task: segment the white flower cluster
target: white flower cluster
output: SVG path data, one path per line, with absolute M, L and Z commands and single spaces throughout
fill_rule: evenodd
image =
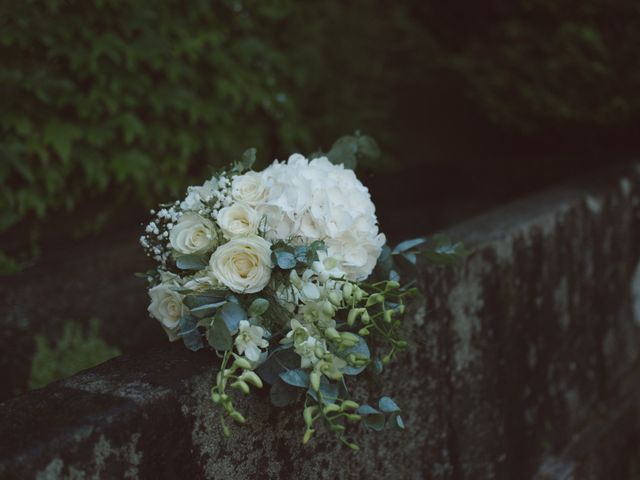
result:
M 346 363 L 329 352 L 328 341 L 350 342 L 337 334 L 335 317 L 338 310 L 348 307 L 343 291 L 359 288 L 353 283 L 370 276 L 385 240 L 378 230 L 375 209 L 367 189 L 358 180 L 352 171 L 331 163 L 324 157 L 309 161 L 297 153 L 284 163 L 275 162 L 263 172 L 251 171 L 231 177 L 226 172 L 215 176 L 200 186 L 190 187 L 184 200 L 157 212 L 140 241 L 160 264 L 160 282 L 149 291 L 151 301 L 149 312 L 160 321 L 172 339 L 177 338 L 181 318 L 189 312 L 182 302 L 184 295 L 179 290 L 202 292 L 222 287 L 236 294 L 258 294 L 272 281 L 272 245 L 279 242 L 295 246 L 308 246 L 320 240 L 326 249 L 315 252 L 317 260 L 305 270 L 289 269 L 287 282 L 272 284 L 273 297 L 284 306 L 291 316 L 285 324 L 290 330 L 282 342 L 293 342 L 295 350 L 301 357 L 301 366 L 317 368 L 329 375 L 337 375 Z M 265 329 L 247 322 L 241 324 L 235 342 L 236 351 L 254 363 L 259 358 L 258 351 L 269 344 L 264 338 Z M 199 259 L 201 267 L 181 271 L 181 265 Z
M 306 427 L 302 443 L 307 443 L 321 421 L 348 447 L 358 449 L 344 435 L 348 422 L 367 422 L 366 415 L 377 411 L 373 429 L 380 429 L 380 415 L 385 415 L 384 425 L 395 424 L 403 428 L 397 405 L 388 396 L 379 399 L 380 412 L 350 399 L 346 383 L 372 365 L 377 372 L 408 344 L 399 334 L 405 298 L 416 293 L 402 287 L 395 277 L 365 281 L 372 274 L 386 238 L 379 232 L 375 209 L 368 191 L 350 170 L 332 163 L 325 157 L 309 160 L 298 153 L 261 171 L 247 171 L 256 154 L 249 149 L 238 163 L 199 186 L 190 187 L 185 198 L 156 212 L 140 240 L 146 252 L 158 262 L 157 271 L 147 274 L 151 284 L 149 313 L 159 321 L 171 340 L 181 339 L 186 347 L 194 351 L 210 346 L 222 356 L 210 400 L 220 406 L 222 432 L 229 435 L 225 415 L 242 425 L 247 419 L 234 407 L 230 389 L 248 394 L 251 387 L 262 388 L 264 382 L 274 385 L 269 398 L 279 406 L 296 400 L 298 387 L 307 393 L 303 415 Z M 417 241 L 403 242 L 406 255 L 418 253 L 407 249 Z M 368 336 L 376 338 L 376 350 L 369 350 Z M 357 136 L 346 140 L 361 143 L 364 137 Z
M 356 177 L 353 171 L 331 163 L 325 156 L 310 161 L 296 153 L 285 163 L 276 162 L 261 173 L 251 172 L 233 178 L 232 191 L 235 200 L 241 201 L 254 208 L 260 218 L 264 218 L 265 236 L 271 240 L 293 240 L 305 245 L 316 240 L 323 240 L 328 248 L 329 255 L 338 260 L 340 269 L 349 280 L 363 280 L 372 272 L 385 240 L 384 234 L 379 233 L 375 209 L 368 191 Z

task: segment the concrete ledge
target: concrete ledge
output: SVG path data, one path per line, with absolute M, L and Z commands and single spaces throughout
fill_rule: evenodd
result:
M 235 428 L 230 439 L 223 438 L 209 391 L 217 363 L 215 354 L 187 352 L 179 345 L 123 356 L 61 382 L 0 403 L 0 478 L 352 478 L 447 479 L 600 478 L 602 472 L 617 473 L 607 478 L 625 478 L 637 466 L 638 412 L 637 366 L 640 335 L 640 176 L 637 169 L 608 173 L 596 182 L 548 192 L 517 202 L 452 228 L 450 234 L 474 247 L 475 252 L 461 269 L 424 268 L 423 274 L 426 302 L 408 322 L 414 344 L 408 354 L 387 371 L 385 382 L 388 391 L 401 403 L 408 428 L 405 433 L 392 432 L 383 436 L 364 432 L 357 436 L 363 451 L 355 454 L 335 443 L 330 435 L 306 449 L 299 443 L 304 424 L 297 415 L 270 407 L 266 395 L 241 400 L 239 407 L 251 421 L 248 427 Z M 602 448 L 616 438 L 615 448 Z

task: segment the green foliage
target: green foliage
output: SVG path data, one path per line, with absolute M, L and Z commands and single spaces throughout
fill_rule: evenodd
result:
M 182 192 L 185 186 L 204 176 L 208 167 L 230 163 L 248 144 L 267 154 L 262 161 L 293 151 L 310 151 L 342 132 L 382 125 L 385 87 L 374 82 L 365 88 L 362 81 L 380 74 L 390 47 L 387 39 L 394 37 L 371 7 L 372 2 L 360 0 L 346 10 L 339 1 L 309 3 L 290 0 L 213 2 L 194 0 L 187 9 L 182 1 L 128 2 L 117 0 L 94 0 L 83 2 L 25 0 L 0 6 L 0 83 L 2 90 L 0 165 L 0 232 L 25 219 L 42 218 L 53 212 L 68 211 L 95 199 L 108 198 L 108 204 L 147 204 Z M 377 55 L 359 61 L 357 51 L 377 37 Z M 255 161 L 255 149 L 244 153 L 240 163 L 245 169 Z M 334 39 L 338 32 L 344 42 L 336 49 Z
M 447 3 L 429 1 L 416 4 L 412 18 L 427 27 L 412 34 L 414 44 L 431 53 L 430 63 L 440 70 L 454 74 L 460 90 L 476 102 L 484 115 L 491 118 L 508 131 L 538 132 L 560 127 L 567 129 L 576 126 L 583 128 L 623 124 L 640 111 L 640 66 L 637 55 L 640 27 L 640 6 L 633 0 L 610 1 L 602 0 L 524 0 L 514 1 L 490 0 L 483 2 L 468 2 L 457 8 Z M 405 20 L 408 29 L 415 29 L 417 25 Z
M 68 377 L 82 370 L 89 368 L 106 361 L 120 354 L 117 348 L 110 346 L 100 337 L 98 320 L 91 320 L 88 331 L 84 333 L 81 325 L 74 322 L 65 323 L 61 339 L 55 345 L 51 346 L 46 335 L 35 335 L 36 349 L 32 362 L 31 374 L 28 383 L 30 389 L 42 387 L 56 380 Z

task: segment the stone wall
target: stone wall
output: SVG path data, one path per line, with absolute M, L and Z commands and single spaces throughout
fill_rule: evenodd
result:
M 240 400 L 239 407 L 250 420 L 247 426 L 234 428 L 229 439 L 223 437 L 209 391 L 218 360 L 211 352 L 190 353 L 178 344 L 122 356 L 68 379 L 0 403 L 0 478 L 287 478 L 510 479 L 631 478 L 639 472 L 640 309 L 640 169 L 604 173 L 596 180 L 546 192 L 493 211 L 452 228 L 448 233 L 476 250 L 461 268 L 424 268 L 422 278 L 427 300 L 407 321 L 413 343 L 409 352 L 386 370 L 384 386 L 402 407 L 408 430 L 381 435 L 365 431 L 355 435 L 362 448 L 356 454 L 336 443 L 330 435 L 315 438 L 310 446 L 302 447 L 303 420 L 297 415 L 271 407 L 265 393 Z

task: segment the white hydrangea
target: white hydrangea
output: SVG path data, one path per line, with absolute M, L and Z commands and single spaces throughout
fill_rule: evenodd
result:
M 264 185 L 264 190 L 253 198 L 260 217 L 265 219 L 265 234 L 268 239 L 293 239 L 306 244 L 322 239 L 328 247 L 328 256 L 338 260 L 337 270 L 344 273 L 349 280 L 363 280 L 372 272 L 385 240 L 384 234 L 379 233 L 375 209 L 368 191 L 356 177 L 353 171 L 331 163 L 325 156 L 309 161 L 300 154 L 293 154 L 286 163 L 275 162 L 260 174 L 261 178 L 256 178 L 255 172 L 251 172 L 251 184 Z M 234 178 L 234 184 L 243 185 L 243 180 L 242 176 Z

